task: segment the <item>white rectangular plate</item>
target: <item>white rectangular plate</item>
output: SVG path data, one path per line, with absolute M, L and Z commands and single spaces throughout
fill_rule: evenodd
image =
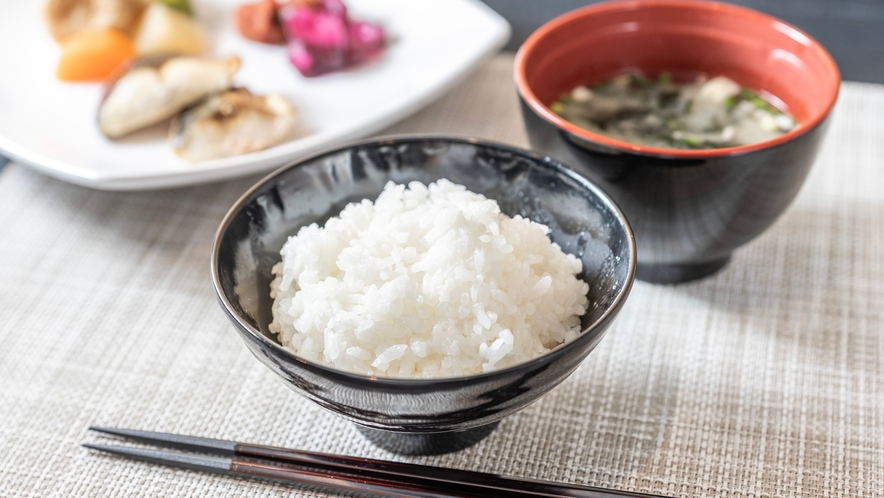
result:
M 274 92 L 286 97 L 297 107 L 302 134 L 295 140 L 257 153 L 192 164 L 176 157 L 166 139 L 167 123 L 115 141 L 105 138 L 96 127 L 96 115 L 102 92 L 101 85 L 60 83 L 54 75 L 61 48 L 48 34 L 40 10 L 42 2 L 20 1 L 0 2 L 0 114 L 0 151 L 51 176 L 88 187 L 111 190 L 151 189 L 209 182 L 273 169 L 312 152 L 374 133 L 407 116 L 441 96 L 507 42 L 511 30 L 505 20 L 477 0 L 347 0 L 352 17 L 380 23 L 392 42 L 378 61 L 343 72 L 311 78 L 302 77 L 289 63 L 284 48 L 246 41 L 236 30 L 233 13 L 241 1 L 227 0 L 193 2 L 199 19 L 211 35 L 213 56 L 239 55 L 243 64 L 234 82 L 258 94 Z

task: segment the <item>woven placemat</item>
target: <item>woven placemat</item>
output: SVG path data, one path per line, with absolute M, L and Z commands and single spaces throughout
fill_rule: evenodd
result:
M 768 232 L 737 252 L 733 262 L 714 278 L 677 287 L 637 284 L 621 316 L 597 349 L 574 375 L 534 405 L 505 420 L 488 439 L 460 453 L 410 461 L 677 496 L 726 497 L 811 496 L 881 496 L 884 485 L 884 174 L 884 86 L 847 83 L 822 153 L 796 203 Z M 162 496 L 166 497 L 325 496 L 308 490 L 147 465 L 92 453 L 78 445 L 100 439 L 85 430 L 91 424 L 150 429 L 381 458 L 400 458 L 370 446 L 351 425 L 296 395 L 248 353 L 215 302 L 209 278 L 209 253 L 213 234 L 226 210 L 257 178 L 160 192 L 108 193 L 67 185 L 11 163 L 0 175 L 0 496 Z M 512 56 L 501 55 L 449 95 L 390 132 L 439 132 L 472 135 L 526 145 L 511 79 Z

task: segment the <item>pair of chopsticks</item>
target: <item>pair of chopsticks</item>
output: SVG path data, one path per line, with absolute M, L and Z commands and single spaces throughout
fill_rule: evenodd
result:
M 541 497 L 606 498 L 663 498 L 658 496 L 562 483 L 506 477 L 492 474 L 396 462 L 327 454 L 299 450 L 156 432 L 90 426 L 90 430 L 162 447 L 204 454 L 86 443 L 85 447 L 142 461 L 226 475 L 272 480 L 344 491 L 368 493 L 391 497 L 473 497 L 504 496 L 516 498 Z

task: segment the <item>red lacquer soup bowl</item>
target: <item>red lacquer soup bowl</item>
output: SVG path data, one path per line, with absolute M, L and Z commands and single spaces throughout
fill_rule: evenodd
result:
M 708 276 L 726 265 L 735 249 L 751 240 L 772 224 L 796 196 L 816 156 L 839 91 L 841 74 L 827 50 L 802 31 L 780 20 L 753 10 L 719 2 L 683 0 L 606 1 L 570 12 L 543 25 L 525 41 L 516 58 L 515 80 L 522 104 L 522 111 L 532 148 L 564 162 L 601 185 L 621 207 L 633 227 L 638 245 L 638 279 L 655 282 L 680 282 Z M 651 76 L 661 73 L 723 75 L 765 95 L 788 110 L 800 125 L 794 130 L 772 140 L 744 146 L 701 150 L 671 149 L 638 145 L 609 138 L 575 126 L 551 111 L 549 105 L 576 86 L 595 83 L 630 70 L 639 70 Z

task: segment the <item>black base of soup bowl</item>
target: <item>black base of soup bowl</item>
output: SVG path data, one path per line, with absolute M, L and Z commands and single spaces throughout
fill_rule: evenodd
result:
M 216 234 L 212 258 L 213 281 L 219 302 L 252 353 L 293 389 L 327 409 L 358 424 L 370 440 L 390 450 L 412 454 L 438 453 L 463 448 L 488 434 L 496 422 L 539 398 L 571 374 L 598 343 L 626 300 L 635 275 L 635 248 L 633 236 L 624 216 L 606 194 L 582 176 L 549 159 L 516 148 L 469 139 L 429 137 L 401 137 L 364 142 L 313 156 L 278 170 L 258 183 L 233 206 Z M 419 380 L 371 377 L 341 371 L 302 359 L 280 345 L 267 326 L 272 322 L 270 288 L 272 266 L 279 261 L 282 244 L 300 228 L 314 222 L 322 224 L 350 202 L 376 198 L 388 181 L 430 183 L 443 177 L 497 201 L 505 214 L 521 215 L 550 226 L 550 238 L 582 261 L 584 270 L 579 276 L 589 283 L 589 309 L 581 319 L 582 333 L 577 339 L 531 361 L 498 371 L 462 377 Z
M 798 193 L 812 166 L 828 124 L 828 120 L 792 140 L 773 147 L 742 154 L 704 158 L 672 158 L 634 154 L 597 144 L 558 128 L 541 117 L 522 100 L 521 106 L 532 149 L 562 161 L 601 186 L 620 206 L 634 231 L 638 250 L 637 279 L 654 283 L 681 283 L 712 275 L 726 265 L 735 249 L 747 243 L 764 231 L 784 212 Z

